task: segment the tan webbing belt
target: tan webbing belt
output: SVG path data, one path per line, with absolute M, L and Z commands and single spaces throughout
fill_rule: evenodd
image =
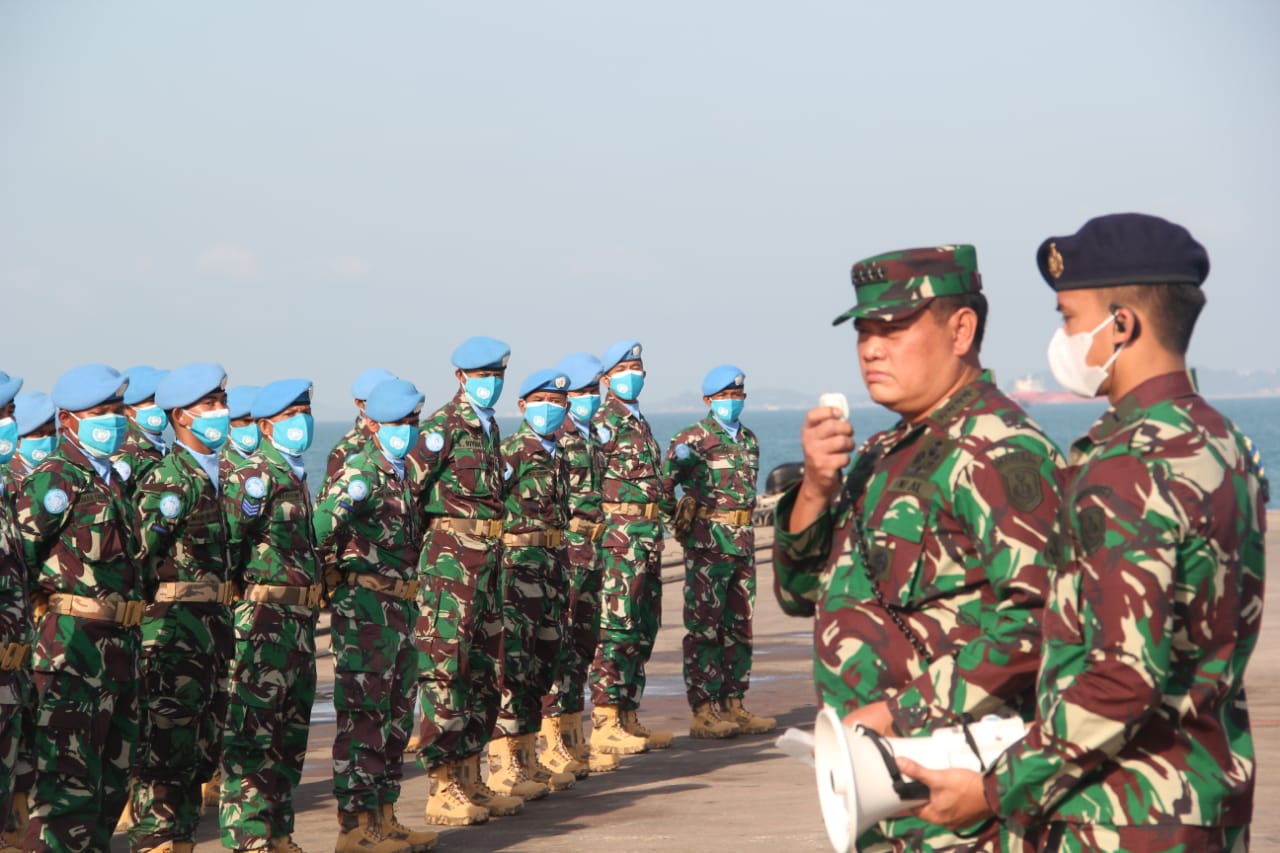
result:
M 715 510 L 705 507 L 699 507 L 698 516 L 711 521 L 739 526 L 746 526 L 752 523 L 752 511 L 749 509 Z
M 593 522 L 581 517 L 576 517 L 571 519 L 567 529 L 571 532 L 585 537 L 592 541 L 600 541 L 603 537 L 606 527 L 603 522 Z
M 647 520 L 652 520 L 657 518 L 659 514 L 659 506 L 658 502 L 643 503 L 621 502 L 602 502 L 603 512 L 616 515 L 643 517 Z
M 483 538 L 496 539 L 501 538 L 503 534 L 503 519 L 483 519 L 464 517 L 438 517 L 431 520 L 430 526 L 435 529 L 449 530 Z
M 114 622 L 125 627 L 135 627 L 140 624 L 146 604 L 144 601 L 112 601 L 64 593 L 54 593 L 48 597 L 48 610 L 55 613 L 89 619 Z
M 503 539 L 504 545 L 515 547 L 534 547 L 555 548 L 560 546 L 563 541 L 563 531 L 558 528 L 545 531 L 540 531 L 514 534 L 514 533 L 504 534 Z
M 405 601 L 415 600 L 420 587 L 420 581 L 415 579 L 410 581 L 389 579 L 378 575 L 352 572 L 344 575 L 345 582 L 351 586 L 357 586 L 386 594 Z
M 251 583 L 245 589 L 244 600 L 257 603 L 271 603 L 283 605 L 315 608 L 319 606 L 324 588 L 323 584 L 304 586 L 272 585 Z
M 11 671 L 20 669 L 24 667 L 32 644 L 12 642 L 0 648 L 0 671 Z
M 155 603 L 215 603 L 228 604 L 232 602 L 234 595 L 233 584 L 216 581 L 203 581 L 201 582 L 163 582 L 159 584 L 154 599 Z

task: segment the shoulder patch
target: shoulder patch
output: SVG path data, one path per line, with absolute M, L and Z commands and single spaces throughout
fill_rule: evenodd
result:
M 52 514 L 59 514 L 65 511 L 69 505 L 69 498 L 65 491 L 59 488 L 55 488 L 48 491 L 44 496 L 43 503 L 45 510 Z
M 994 465 L 1001 476 L 1004 484 L 1006 495 L 1014 508 L 1024 512 L 1033 510 L 1040 505 L 1043 499 L 1042 479 L 1039 474 L 1041 459 L 1031 452 L 1019 451 L 1006 455 L 995 461 Z
M 687 460 L 692 454 L 692 452 L 688 445 L 684 443 L 679 443 L 674 449 L 674 457 L 680 460 Z
M 424 438 L 424 445 L 428 451 L 435 453 L 440 452 L 444 446 L 444 436 L 439 432 L 431 432 Z
M 180 515 L 182 507 L 181 499 L 178 494 L 171 492 L 167 492 L 161 496 L 159 503 L 159 509 L 162 516 L 167 519 L 175 519 Z
M 601 443 L 608 443 L 612 437 L 612 433 L 610 429 L 604 426 L 597 426 L 596 432 L 597 437 Z
M 358 502 L 363 500 L 368 497 L 369 491 L 369 483 L 363 479 L 353 478 L 347 485 L 347 492 L 351 499 Z
M 133 470 L 129 463 L 123 460 L 117 460 L 112 463 L 112 466 L 116 472 L 124 481 L 128 481 L 132 477 Z
M 244 486 L 246 494 L 253 498 L 260 499 L 266 496 L 266 486 L 263 480 L 257 476 L 253 476 L 246 480 Z

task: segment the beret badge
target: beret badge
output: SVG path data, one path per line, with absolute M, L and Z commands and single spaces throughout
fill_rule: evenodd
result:
M 1060 278 L 1064 270 L 1064 261 L 1056 246 L 1056 243 L 1050 243 L 1049 248 L 1049 254 L 1047 260 L 1047 268 L 1052 278 L 1056 280 Z

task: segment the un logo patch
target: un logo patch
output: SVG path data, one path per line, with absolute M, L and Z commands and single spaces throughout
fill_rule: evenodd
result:
M 180 497 L 175 493 L 170 492 L 162 495 L 159 504 L 159 509 L 162 516 L 167 519 L 174 519 L 178 517 L 182 509 Z

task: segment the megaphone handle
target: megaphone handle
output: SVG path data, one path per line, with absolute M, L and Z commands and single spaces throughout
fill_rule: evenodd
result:
M 881 755 L 891 779 L 893 789 L 900 799 L 905 802 L 915 800 L 928 800 L 930 796 L 929 788 L 924 783 L 917 781 L 907 781 L 902 775 L 898 767 L 893 753 L 880 734 L 866 727 L 861 727 L 861 731 L 874 745 Z

